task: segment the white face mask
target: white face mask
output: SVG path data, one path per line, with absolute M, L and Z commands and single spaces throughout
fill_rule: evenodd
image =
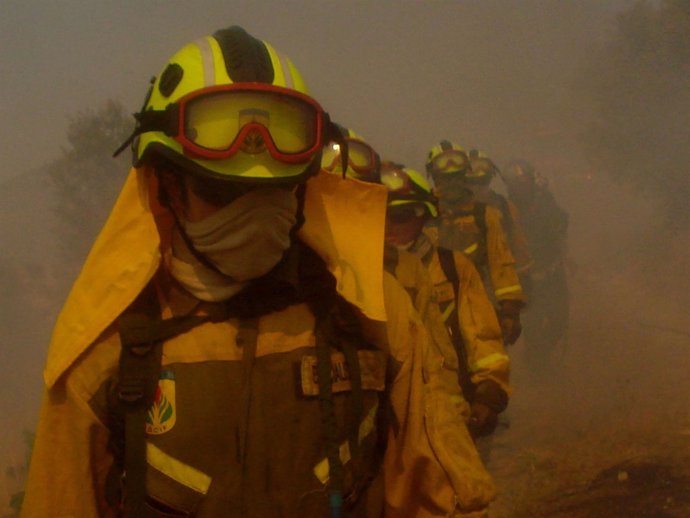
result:
M 233 284 L 241 284 L 266 274 L 279 262 L 283 254 L 290 247 L 290 232 L 296 222 L 297 200 L 295 192 L 285 189 L 270 187 L 262 187 L 250 191 L 203 220 L 197 222 L 181 221 L 184 230 L 194 248 L 216 267 L 221 272 L 230 278 L 225 280 L 218 274 L 209 278 L 215 279 L 214 283 Z M 199 263 L 179 240 L 173 241 L 173 257 L 189 264 Z M 177 278 L 175 270 L 174 264 L 171 273 Z M 195 269 L 199 269 L 200 264 L 196 264 Z M 204 281 L 200 277 L 196 281 Z M 178 278 L 184 284 L 188 283 Z

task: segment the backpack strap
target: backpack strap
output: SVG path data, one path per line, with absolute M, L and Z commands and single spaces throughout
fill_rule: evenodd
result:
M 496 199 L 498 200 L 499 208 L 503 217 L 503 227 L 506 233 L 509 243 L 512 242 L 512 233 L 514 225 L 513 216 L 510 210 L 507 199 L 502 195 L 496 193 Z
M 488 265 L 488 247 L 487 243 L 488 241 L 487 237 L 488 229 L 486 221 L 486 204 L 481 202 L 475 202 L 473 205 L 473 214 L 475 222 L 479 230 L 479 239 L 478 243 L 479 247 L 479 260 L 483 265 Z
M 452 285 L 455 298 L 455 309 L 449 317 L 446 326 L 458 356 L 459 371 L 458 376 L 461 387 L 467 399 L 471 399 L 475 388 L 471 382 L 467 350 L 460 330 L 458 314 L 459 312 L 459 298 L 460 282 L 454 258 L 454 251 L 446 248 L 438 247 L 437 250 L 438 257 L 445 276 Z
M 111 505 L 117 505 L 123 512 L 122 516 L 129 518 L 142 518 L 147 515 L 144 506 L 146 495 L 146 446 L 145 423 L 148 410 L 154 399 L 160 373 L 163 341 L 187 331 L 208 320 L 206 316 L 175 317 L 163 321 L 160 316 L 160 307 L 154 283 L 150 282 L 118 319 L 121 347 L 116 385 L 111 403 L 112 423 L 110 446 L 115 458 L 106 486 L 107 497 Z M 124 499 L 122 494 L 124 480 Z
M 330 518 L 340 518 L 353 509 L 376 475 L 379 465 L 372 466 L 371 472 L 363 473 L 358 433 L 363 414 L 364 398 L 357 344 L 364 344 L 362 329 L 354 307 L 337 293 L 335 279 L 328 270 L 323 260 L 309 247 L 304 246 L 302 250 L 302 261 L 303 278 L 308 278 L 305 287 L 304 299 L 315 317 L 315 330 L 319 400 L 322 428 L 322 435 L 329 466 L 328 479 Z M 341 351 L 345 359 L 352 388 L 344 432 L 349 445 L 352 470 L 352 488 L 345 494 L 345 479 L 343 462 L 340 456 L 340 435 L 335 410 L 335 404 L 332 391 L 332 364 L 331 353 L 335 350 Z M 380 402 L 376 421 L 386 409 Z M 377 437 L 377 445 L 381 444 Z

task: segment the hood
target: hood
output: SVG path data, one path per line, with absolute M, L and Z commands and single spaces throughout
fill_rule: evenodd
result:
M 131 170 L 110 215 L 92 248 L 57 320 L 51 340 L 44 376 L 45 383 L 49 389 L 73 363 L 117 318 L 133 301 L 151 279 L 160 265 L 162 250 L 168 246 L 172 220 L 169 213 L 159 205 L 153 193 L 157 192 L 155 176 L 149 168 Z M 387 190 L 382 186 L 357 181 L 322 172 L 307 181 L 304 210 L 305 222 L 299 233 L 300 238 L 321 256 L 336 279 L 338 292 L 371 320 L 384 321 L 386 317 L 383 298 L 383 249 Z

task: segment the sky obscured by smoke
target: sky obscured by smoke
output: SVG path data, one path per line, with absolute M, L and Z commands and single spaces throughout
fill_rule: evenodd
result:
M 65 0 L 60 2 L 5 0 L 0 6 L 0 71 L 3 81 L 0 103 L 0 155 L 3 159 L 0 180 L 40 167 L 60 151 L 69 117 L 110 98 L 122 101 L 131 112 L 139 109 L 150 77 L 157 74 L 174 51 L 195 38 L 236 23 L 269 42 L 293 59 L 316 97 L 336 120 L 368 138 L 385 156 L 419 168 L 429 147 L 440 138 L 452 138 L 467 146 L 479 146 L 499 157 L 542 154 L 545 148 L 568 146 L 573 114 L 567 86 L 584 51 L 599 39 L 616 11 L 632 2 L 623 0 L 547 1 L 543 0 L 435 1 L 253 1 L 120 1 Z

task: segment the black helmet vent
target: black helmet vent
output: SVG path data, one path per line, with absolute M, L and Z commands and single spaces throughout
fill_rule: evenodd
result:
M 213 36 L 219 44 L 225 63 L 228 75 L 233 82 L 257 82 L 273 84 L 274 72 L 269 53 L 263 42 L 249 35 L 245 30 L 238 26 L 234 26 L 215 32 Z
M 181 81 L 184 74 L 182 67 L 179 64 L 175 63 L 167 66 L 162 74 L 158 87 L 159 92 L 165 97 L 169 97 L 175 90 Z

